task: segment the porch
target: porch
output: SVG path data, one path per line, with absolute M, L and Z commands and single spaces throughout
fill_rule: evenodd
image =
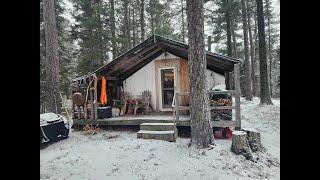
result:
M 129 115 L 121 116 L 102 119 L 93 120 L 89 119 L 85 120 L 86 119 L 74 119 L 73 125 L 84 126 L 88 124 L 103 126 L 138 126 L 143 123 L 172 123 L 176 122 L 176 126 L 185 126 L 190 127 L 190 116 L 188 115 L 179 115 L 179 120 L 175 120 L 175 117 L 171 114 L 173 113 L 151 113 L 153 114 L 143 115 L 135 115 L 137 116 Z M 211 121 L 214 128 L 215 127 L 235 127 L 238 125 L 236 120 L 228 121 L 221 120 L 219 121 Z

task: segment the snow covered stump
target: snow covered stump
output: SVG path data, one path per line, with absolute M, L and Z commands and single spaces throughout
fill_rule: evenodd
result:
M 243 128 L 242 131 L 245 131 L 247 133 L 247 137 L 249 142 L 250 147 L 252 151 L 252 152 L 261 151 L 262 147 L 261 143 L 260 132 L 258 130 L 251 128 Z
M 243 131 L 233 131 L 232 133 L 233 135 L 231 149 L 232 152 L 238 155 L 243 155 L 247 160 L 251 160 L 253 158 L 251 149 L 250 148 L 247 136 L 247 132 Z

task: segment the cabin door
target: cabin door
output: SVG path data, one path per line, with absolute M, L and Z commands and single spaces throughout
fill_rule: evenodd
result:
M 172 108 L 172 103 L 174 95 L 175 81 L 175 68 L 171 67 L 173 68 L 166 68 L 160 69 L 160 82 L 161 90 L 160 94 L 161 100 L 160 102 L 161 106 L 161 110 L 171 110 Z

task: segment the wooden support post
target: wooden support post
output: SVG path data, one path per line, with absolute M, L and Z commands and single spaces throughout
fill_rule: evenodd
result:
M 226 90 L 230 90 L 230 81 L 229 72 L 224 72 L 225 80 Z
M 179 97 L 178 99 L 179 94 L 177 92 L 175 95 L 175 113 L 176 119 L 175 117 L 176 121 L 179 121 Z
M 240 104 L 240 64 L 238 63 L 234 65 L 234 72 L 235 76 L 234 80 L 235 88 L 235 108 L 236 106 L 235 113 L 235 119 L 237 122 L 236 130 L 240 130 L 241 128 L 241 121 Z
M 93 99 L 94 104 L 93 108 L 94 116 L 95 119 L 98 119 L 97 113 L 98 115 L 97 110 L 98 105 L 97 100 L 97 84 L 98 80 L 96 76 L 95 75 L 94 84 L 94 101 Z
M 94 106 L 93 102 L 94 102 L 93 90 L 89 90 L 90 99 L 91 107 L 90 112 L 91 112 L 90 116 L 91 120 L 94 120 Z

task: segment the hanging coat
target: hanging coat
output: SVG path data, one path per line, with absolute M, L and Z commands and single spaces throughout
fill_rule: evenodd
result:
M 106 81 L 105 77 L 102 77 L 101 92 L 100 101 L 102 105 L 105 105 L 107 102 L 107 98 L 106 85 Z

